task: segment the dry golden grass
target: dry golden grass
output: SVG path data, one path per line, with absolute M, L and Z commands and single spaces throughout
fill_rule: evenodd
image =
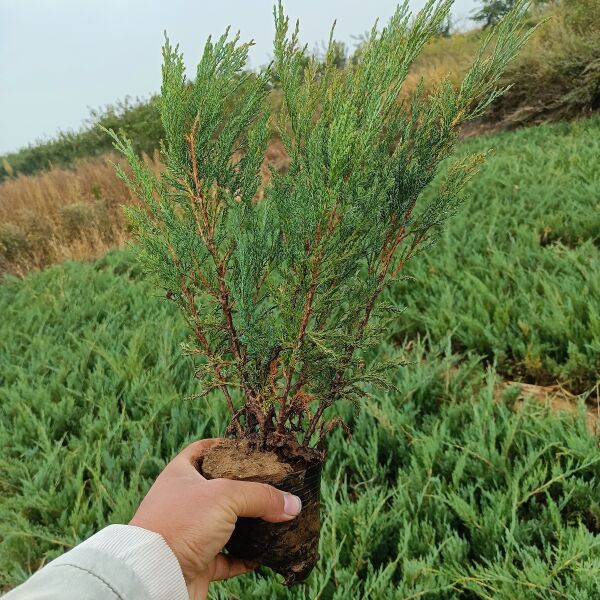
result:
M 448 78 L 453 84 L 458 85 L 462 80 L 464 75 L 470 66 L 478 50 L 481 36 L 477 30 L 464 33 L 458 33 L 448 37 L 440 37 L 433 40 L 425 47 L 413 65 L 403 87 L 403 92 L 406 99 L 410 98 L 422 79 L 424 92 L 432 91 L 443 79 Z
M 91 259 L 100 255 L 110 248 L 122 245 L 127 237 L 121 205 L 134 201 L 126 187 L 115 175 L 111 161 L 116 157 L 107 156 L 102 158 L 77 161 L 71 169 L 57 168 L 32 176 L 18 176 L 8 179 L 0 185 L 0 272 L 10 272 L 18 274 L 66 259 Z
M 123 246 L 129 239 L 128 227 L 121 208 L 136 201 L 124 183 L 116 177 L 112 163 L 120 161 L 115 155 L 108 155 L 104 157 L 77 161 L 71 168 L 54 168 L 36 175 L 12 177 L 0 184 L 0 273 L 12 273 L 18 275 L 67 259 L 80 260 L 95 259 L 111 248 Z M 276 139 L 269 145 L 263 167 L 263 179 L 268 180 L 270 166 L 281 170 L 287 163 L 287 157 L 280 141 Z M 144 159 L 158 171 L 161 165 L 157 157 Z

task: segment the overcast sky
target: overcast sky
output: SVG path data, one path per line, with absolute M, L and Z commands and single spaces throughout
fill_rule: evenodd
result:
M 197 62 L 207 36 L 221 34 L 227 25 L 240 30 L 244 39 L 255 38 L 256 44 L 251 53 L 251 67 L 264 65 L 270 57 L 273 28 L 271 13 L 274 0 L 0 0 L 0 153 L 11 151 L 64 130 L 78 128 L 89 113 L 89 107 L 97 108 L 127 97 L 148 97 L 160 88 L 160 51 L 165 29 L 173 42 L 181 44 L 189 70 Z M 287 0 L 284 4 L 291 17 L 300 19 L 302 40 L 314 49 L 327 39 L 332 20 L 337 19 L 336 38 L 353 45 L 352 37 L 368 30 L 376 18 L 386 21 L 396 8 L 397 0 Z M 476 0 L 455 0 L 454 17 L 464 24 L 476 4 Z M 414 10 L 422 7 L 424 0 L 410 0 Z

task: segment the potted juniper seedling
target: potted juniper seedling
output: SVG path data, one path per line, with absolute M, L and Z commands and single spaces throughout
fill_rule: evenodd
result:
M 522 23 L 522 4 L 484 37 L 480 51 L 458 89 L 445 80 L 428 98 L 418 89 L 408 104 L 400 102 L 402 86 L 412 63 L 448 16 L 451 0 L 430 1 L 413 19 L 403 4 L 383 30 L 372 29 L 357 63 L 340 70 L 335 63 L 335 43 L 332 39 L 324 64 L 307 55 L 279 5 L 274 11 L 276 28 L 273 64 L 258 74 L 245 71 L 249 46 L 225 35 L 206 44 L 194 81 L 186 81 L 181 53 L 167 41 L 164 47 L 160 109 L 165 135 L 162 151 L 164 170 L 158 176 L 137 157 L 130 142 L 114 134 L 116 147 L 127 157 L 131 174 L 119 173 L 143 202 L 127 211 L 138 239 L 142 263 L 186 316 L 191 332 L 190 351 L 198 357 L 196 374 L 204 393 L 219 393 L 231 414 L 226 439 L 199 457 L 197 467 L 207 478 L 224 477 L 266 482 L 299 495 L 304 505 L 300 517 L 288 523 L 272 524 L 241 518 L 227 549 L 236 556 L 267 565 L 285 576 L 287 583 L 304 580 L 318 559 L 319 485 L 325 438 L 335 425 L 346 425 L 328 410 L 339 401 L 360 399 L 364 384 L 385 385 L 387 364 L 368 362 L 369 351 L 385 336 L 397 314 L 395 306 L 380 299 L 413 256 L 429 246 L 447 217 L 456 209 L 460 192 L 483 158 L 478 154 L 448 166 L 442 187 L 426 202 L 421 195 L 453 148 L 461 122 L 477 117 L 501 91 L 496 86 L 504 67 L 529 36 Z M 261 201 L 257 197 L 271 127 L 275 125 L 290 160 L 285 172 L 272 172 Z M 270 115 L 269 93 L 272 81 L 277 81 L 283 99 L 280 114 Z

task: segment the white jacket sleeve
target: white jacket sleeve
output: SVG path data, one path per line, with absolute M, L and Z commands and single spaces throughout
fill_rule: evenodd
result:
M 157 533 L 133 526 L 123 525 L 111 525 L 45 566 L 21 585 L 2 597 L 9 600 L 189 600 L 186 585 L 177 559 L 163 538 Z

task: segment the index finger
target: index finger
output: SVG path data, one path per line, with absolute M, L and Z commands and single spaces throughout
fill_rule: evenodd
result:
M 170 475 L 175 476 L 197 477 L 205 479 L 197 469 L 195 463 L 197 458 L 202 455 L 203 451 L 220 442 L 223 438 L 210 438 L 196 441 L 192 443 L 185 448 L 173 459 L 169 463 L 165 469 Z
M 190 444 L 178 454 L 174 460 L 185 459 L 192 462 L 202 454 L 202 451 L 222 441 L 224 438 L 209 438 L 207 439 L 198 440 Z

